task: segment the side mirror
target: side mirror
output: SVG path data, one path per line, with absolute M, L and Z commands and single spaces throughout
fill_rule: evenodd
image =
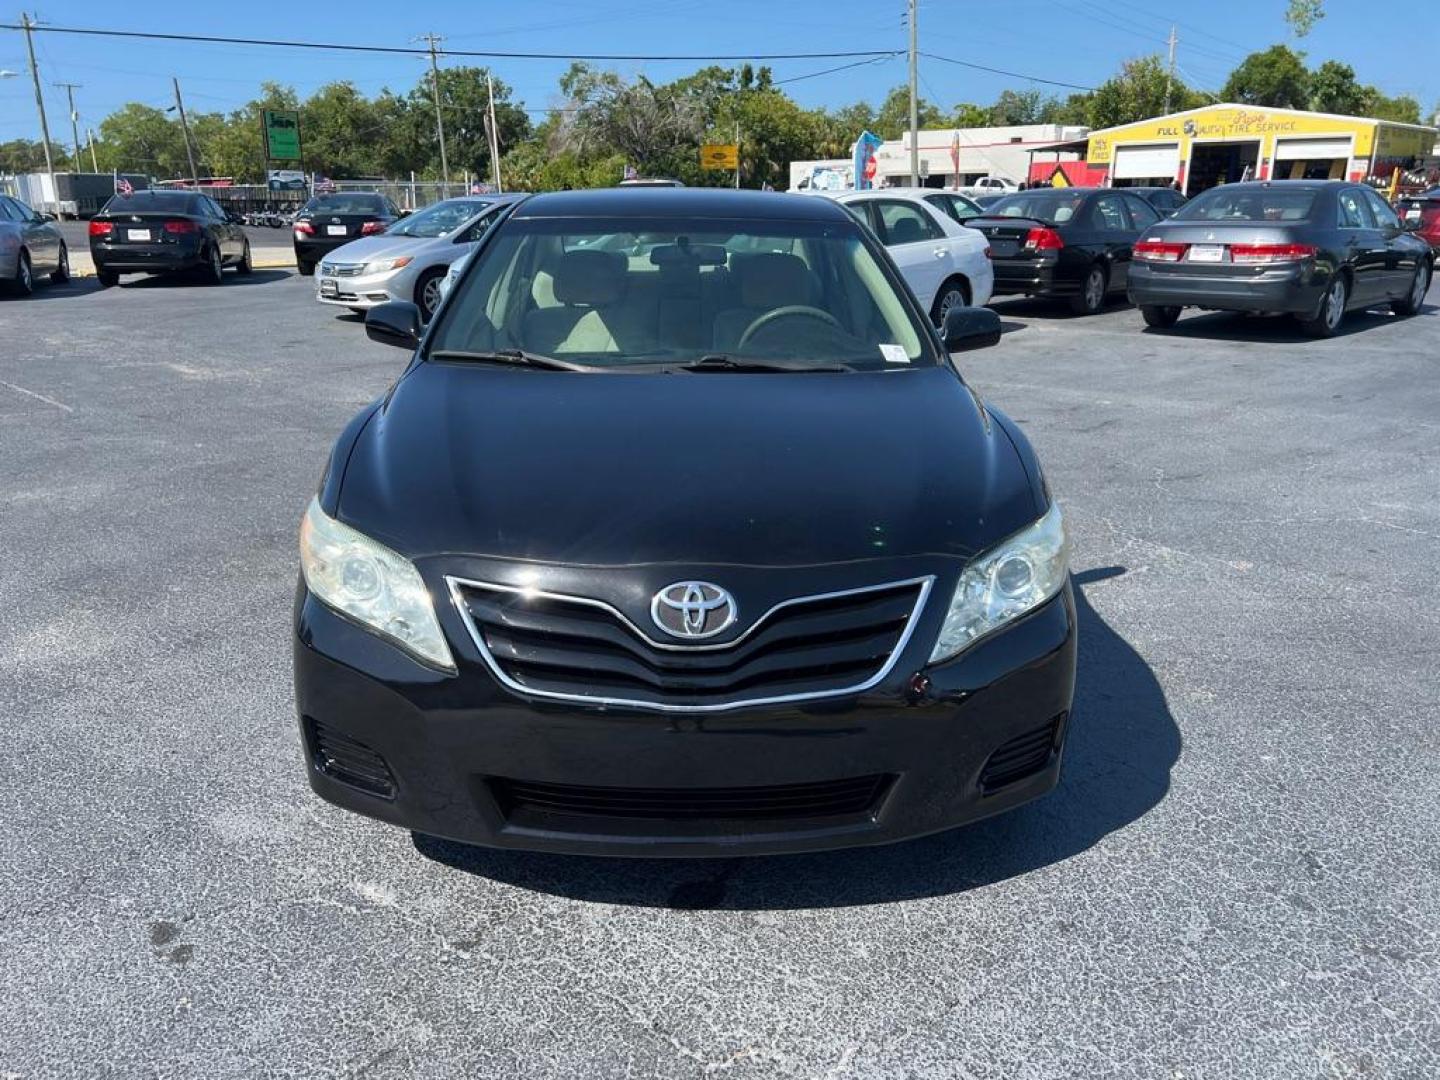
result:
M 42 221 L 49 222 L 56 222 L 58 219 L 56 214 L 46 211 L 48 212 L 41 212 L 39 216 Z
M 421 337 L 422 326 L 419 308 L 414 303 L 406 301 L 390 301 L 378 305 L 367 312 L 365 320 L 366 333 L 370 339 L 381 343 L 414 350 Z
M 1001 339 L 1001 321 L 999 315 L 990 309 L 981 307 L 954 307 L 948 311 L 942 332 L 942 340 L 947 354 L 997 345 Z
M 1404 231 L 1411 232 L 1419 231 L 1423 223 L 1421 219 L 1417 218 L 1407 218 L 1402 219 L 1401 226 Z

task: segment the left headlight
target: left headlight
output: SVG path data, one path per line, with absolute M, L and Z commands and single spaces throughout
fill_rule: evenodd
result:
M 1068 570 L 1068 540 L 1058 503 L 1053 502 L 1044 517 L 977 557 L 962 573 L 928 663 L 936 663 L 953 657 L 984 636 L 1048 601 L 1063 588 Z
M 436 616 L 430 594 L 415 566 L 406 558 L 325 514 L 313 497 L 300 526 L 300 550 L 302 569 L 308 589 L 322 602 L 359 622 L 428 663 L 454 673 L 456 667 Z
M 405 267 L 412 261 L 412 257 L 399 257 L 391 259 L 367 262 L 364 267 L 364 275 L 370 275 L 392 271 Z

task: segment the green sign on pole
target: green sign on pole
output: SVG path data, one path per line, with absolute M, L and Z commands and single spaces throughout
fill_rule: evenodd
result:
M 274 161 L 282 160 L 297 161 L 302 159 L 299 123 L 299 115 L 298 111 L 263 110 L 262 115 L 266 155 L 267 159 Z

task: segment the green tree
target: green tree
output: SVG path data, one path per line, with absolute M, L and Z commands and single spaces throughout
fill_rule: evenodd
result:
M 1104 82 L 1090 97 L 1088 103 L 1089 125 L 1095 128 L 1106 128 L 1164 114 L 1167 84 L 1171 111 L 1179 111 L 1199 105 L 1199 97 L 1178 80 L 1171 80 L 1164 64 L 1157 55 L 1124 61 L 1119 73 Z
M 1362 115 L 1365 109 L 1366 89 L 1356 79 L 1354 70 L 1350 65 L 1328 59 L 1310 74 L 1310 107 L 1318 111 L 1346 115 Z
M 189 175 L 188 159 L 179 122 L 169 118 L 163 110 L 132 102 L 106 117 L 100 124 L 97 154 L 102 168 L 144 172 L 161 179 L 179 178 Z
M 705 125 L 703 111 L 692 97 L 672 86 L 657 85 L 642 76 L 631 84 L 614 72 L 600 71 L 585 63 L 576 62 L 560 80 L 561 91 L 569 103 L 569 120 L 563 129 L 566 147 L 588 158 L 616 152 L 643 173 L 659 174 L 678 165 L 682 150 L 698 149 L 700 135 Z
M 1372 86 L 1363 87 L 1364 99 L 1362 106 L 1362 113 L 1369 117 L 1403 123 L 1419 124 L 1421 120 L 1421 107 L 1418 99 L 1409 95 L 1390 97 Z
M 1038 123 L 1046 101 L 1040 91 L 1033 89 L 1018 91 L 1006 89 L 1000 93 L 990 111 L 990 123 L 997 126 L 1025 125 Z
M 1233 70 L 1220 94 L 1225 101 L 1262 106 L 1306 109 L 1310 101 L 1310 76 L 1300 56 L 1284 45 L 1275 45 L 1266 50 L 1250 54 Z
M 884 139 L 899 139 L 910 129 L 909 87 L 901 85 L 891 90 L 882 103 L 874 119 L 874 126 L 869 130 Z M 939 107 L 921 97 L 916 101 L 920 129 L 934 129 L 946 126 L 946 119 Z M 852 143 L 859 134 L 858 129 L 850 137 Z
M 39 140 L 14 139 L 0 144 L 0 174 L 11 173 L 43 172 L 45 168 L 44 144 Z M 57 168 L 62 168 L 67 160 L 68 149 L 61 144 L 52 141 L 51 146 L 52 161 Z
M 988 125 L 990 120 L 990 109 L 981 106 L 973 103 L 960 103 L 955 108 L 951 121 L 951 126 L 962 128 L 983 127 Z
M 1289 0 L 1284 17 L 1296 38 L 1304 38 L 1325 15 L 1323 0 Z

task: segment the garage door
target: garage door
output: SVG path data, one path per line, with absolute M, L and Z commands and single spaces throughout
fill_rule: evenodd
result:
M 1286 139 L 1277 141 L 1275 156 L 1277 160 L 1301 160 L 1314 161 L 1338 158 L 1349 158 L 1351 149 L 1351 138 L 1347 136 L 1339 137 L 1304 139 Z
M 1114 179 L 1174 178 L 1177 174 L 1179 158 L 1179 144 L 1161 144 L 1153 145 L 1116 147 L 1112 174 Z

